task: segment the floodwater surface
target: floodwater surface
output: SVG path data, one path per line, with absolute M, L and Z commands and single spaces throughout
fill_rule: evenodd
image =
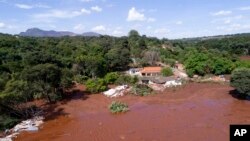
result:
M 46 121 L 38 132 L 34 133 L 21 133 L 16 140 L 19 141 L 117 141 L 121 140 L 136 141 L 196 141 L 229 141 L 229 124 L 250 124 L 250 101 L 239 100 L 231 96 L 233 88 L 227 85 L 215 84 L 205 84 L 191 83 L 178 89 L 174 89 L 168 90 L 159 94 L 152 95 L 145 97 L 139 97 L 128 95 L 116 99 L 111 99 L 99 94 L 93 95 L 86 95 L 82 86 L 76 87 L 82 91 L 77 92 L 70 100 L 60 103 L 53 107 L 53 114 L 49 115 Z M 113 100 L 117 100 L 125 102 L 129 105 L 130 111 L 126 113 L 111 115 L 107 107 Z

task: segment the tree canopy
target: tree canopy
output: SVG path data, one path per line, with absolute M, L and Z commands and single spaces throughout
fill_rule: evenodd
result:
M 250 69 L 244 68 L 240 68 L 233 71 L 231 79 L 231 85 L 236 88 L 239 93 L 243 96 L 250 96 Z
M 8 121 L 4 127 L 12 125 L 11 121 L 15 122 L 21 118 L 26 118 L 32 115 L 34 110 L 30 105 L 19 107 L 35 99 L 43 99 L 49 102 L 52 102 L 62 98 L 64 90 L 71 87 L 74 81 L 83 83 L 89 80 L 87 84 L 90 92 L 98 92 L 106 89 L 107 83 L 128 84 L 137 82 L 137 78 L 126 76 L 117 76 L 117 74 L 112 72 L 124 71 L 131 67 L 141 67 L 149 65 L 154 65 L 159 62 L 173 66 L 177 61 L 184 64 L 187 72 L 191 76 L 195 74 L 202 75 L 210 73 L 218 75 L 221 74 L 228 74 L 236 68 L 250 68 L 250 61 L 240 61 L 238 55 L 249 55 L 250 45 L 250 40 L 249 36 L 234 36 L 225 38 L 211 39 L 176 40 L 160 39 L 139 34 L 137 30 L 131 30 L 127 36 L 121 37 L 104 36 L 96 37 L 83 37 L 79 36 L 73 37 L 26 37 L 0 34 L 0 118 Z

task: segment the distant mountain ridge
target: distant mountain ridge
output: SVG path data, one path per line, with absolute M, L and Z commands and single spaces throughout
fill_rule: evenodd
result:
M 202 41 L 216 39 L 223 39 L 228 38 L 243 37 L 249 37 L 250 39 L 250 33 L 235 33 L 237 34 L 233 34 L 217 35 L 210 36 L 196 37 L 185 38 L 179 39 L 174 39 L 172 40 L 179 41 L 185 41 L 189 42 L 190 40 L 190 42 L 195 41 Z
M 77 34 L 72 32 L 66 31 L 58 31 L 50 30 L 48 31 L 37 28 L 31 28 L 29 29 L 28 29 L 24 32 L 19 33 L 20 36 L 24 36 L 37 37 L 55 37 L 72 36 L 82 36 L 95 37 L 99 37 L 101 34 L 93 32 L 86 32 L 82 34 Z

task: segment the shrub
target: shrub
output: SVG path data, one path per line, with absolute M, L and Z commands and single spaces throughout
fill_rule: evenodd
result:
M 87 80 L 86 85 L 87 90 L 92 93 L 96 93 L 105 91 L 107 89 L 107 85 L 105 81 L 103 80 L 105 79 L 101 79 L 97 78 L 99 79 L 91 79 Z
M 188 71 L 187 69 L 187 74 L 189 77 L 193 77 L 194 75 L 194 71 L 190 69 Z
M 61 86 L 65 88 L 69 88 L 73 86 L 73 82 L 72 77 L 73 79 L 73 73 L 68 69 L 64 69 L 62 70 L 62 74 L 61 83 L 60 81 Z
M 124 84 L 128 85 L 132 85 L 138 82 L 138 77 L 134 76 L 122 75 L 120 75 L 118 79 L 117 79 L 115 83 L 119 85 L 124 85 Z
M 127 112 L 129 109 L 127 104 L 121 102 L 113 101 L 109 106 L 109 111 L 110 109 L 111 113 L 116 113 Z
M 164 58 L 163 62 L 167 64 L 168 64 L 173 67 L 175 64 L 176 60 L 172 59 Z
M 106 83 L 110 84 L 114 84 L 115 81 L 119 78 L 119 74 L 116 72 L 110 72 L 112 73 L 107 73 L 104 78 L 106 82 Z
M 6 115 L 0 115 L 0 131 L 4 131 L 5 129 L 9 129 L 16 125 L 19 121 L 20 123 L 20 120 Z
M 173 74 L 173 72 L 171 68 L 167 67 L 166 67 L 164 68 L 163 68 L 161 72 L 163 76 L 167 77 L 168 76 L 172 76 Z
M 74 80 L 78 83 L 84 84 L 89 78 L 89 77 L 82 75 L 76 75 L 74 78 Z
M 4 90 L 5 86 L 9 79 L 10 79 L 10 74 L 4 72 L 3 73 L 0 71 L 0 92 L 1 90 Z M 0 66 L 1 67 L 1 66 Z M 1 68 L 0 69 L 1 69 Z M 14 76 L 13 76 L 14 77 Z
M 239 68 L 250 68 L 250 61 L 248 60 L 241 60 L 236 62 L 235 63 L 236 67 Z
M 212 73 L 217 75 L 224 74 L 230 74 L 233 69 L 234 66 L 232 61 L 228 59 L 224 58 L 215 58 L 213 61 Z
M 149 87 L 147 85 L 141 84 L 137 84 L 133 86 L 132 90 L 132 94 L 139 96 L 145 96 L 151 94 L 153 90 Z
M 235 87 L 238 92 L 239 92 L 241 96 L 250 96 L 250 69 L 246 68 L 240 68 L 233 71 L 230 83 L 231 83 L 231 86 Z

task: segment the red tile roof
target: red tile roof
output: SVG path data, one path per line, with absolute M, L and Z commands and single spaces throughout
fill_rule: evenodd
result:
M 162 69 L 162 67 L 144 67 L 142 71 L 140 72 L 143 73 L 160 73 Z

